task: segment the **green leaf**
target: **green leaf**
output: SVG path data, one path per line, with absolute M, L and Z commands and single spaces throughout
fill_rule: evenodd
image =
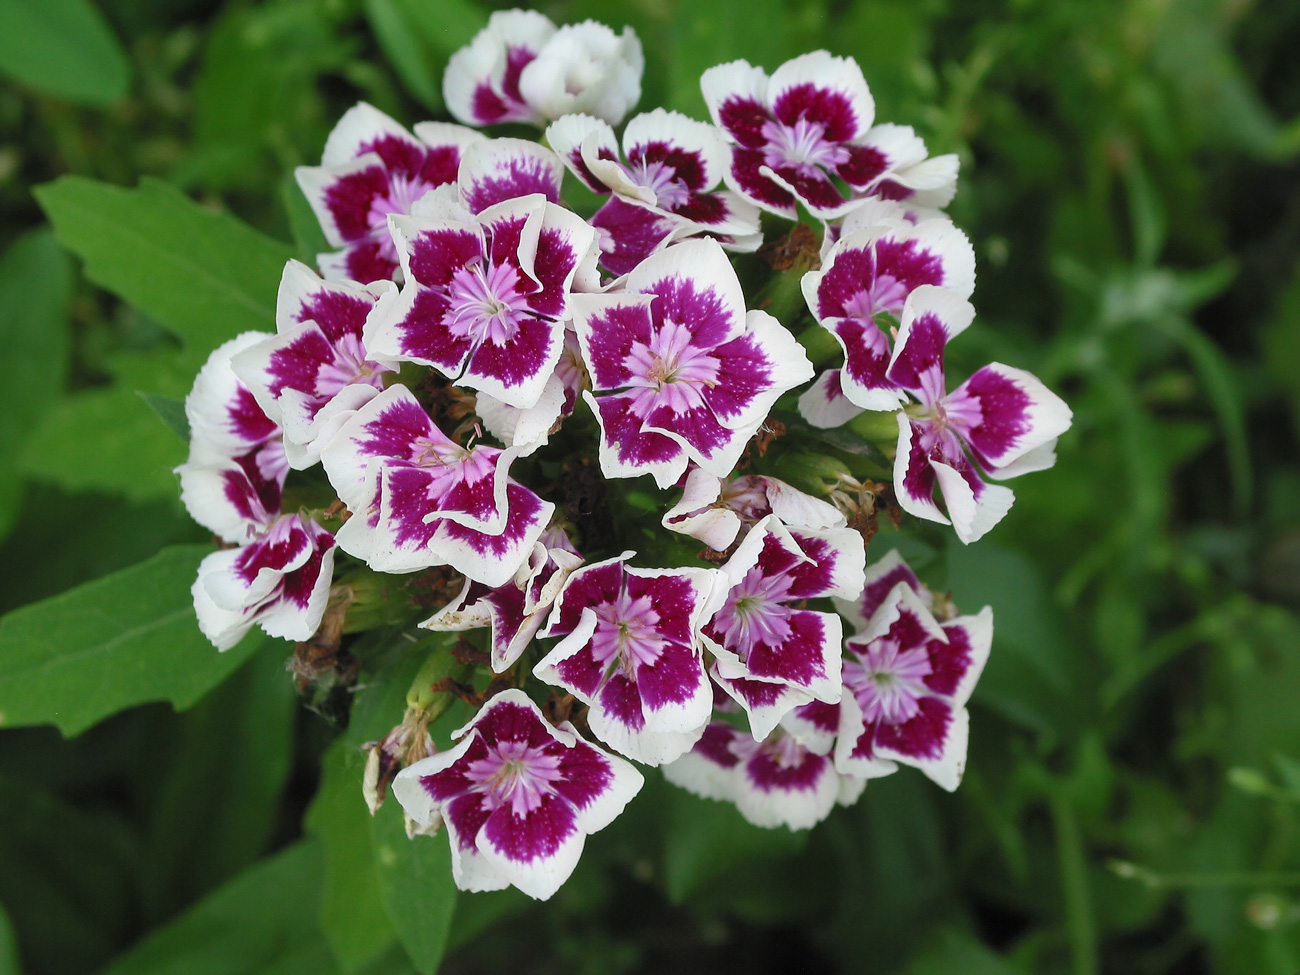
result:
M 201 363 L 212 349 L 247 330 L 274 331 L 275 300 L 284 265 L 294 254 L 289 246 L 262 234 L 230 216 L 204 208 L 164 182 L 147 178 L 134 190 L 73 176 L 65 176 L 34 191 L 65 246 L 84 259 L 88 278 L 149 314 L 183 341 L 191 365 Z
M 1182 316 L 1172 315 L 1154 320 L 1153 324 L 1182 347 L 1198 373 L 1203 388 L 1217 417 L 1223 435 L 1232 487 L 1233 506 L 1239 517 L 1247 514 L 1253 495 L 1253 470 L 1246 430 L 1246 411 L 1243 396 L 1232 365 L 1216 344 Z
M 188 444 L 190 437 L 190 429 L 188 419 L 185 413 L 184 402 L 173 398 L 148 392 L 138 391 L 137 393 L 152 410 L 160 420 L 180 438 L 182 442 Z
M 963 613 L 976 614 L 985 604 L 994 606 L 993 648 L 987 668 L 975 692 L 975 702 L 988 705 L 1019 724 L 1043 732 L 1053 730 L 1065 736 L 1077 728 L 1081 701 L 1086 699 L 1076 684 L 1071 643 L 1059 613 L 1049 600 L 1040 568 L 1022 553 L 983 542 L 972 546 L 953 544 L 948 549 L 948 582 L 957 605 Z
M 208 545 L 171 546 L 145 562 L 32 605 L 12 611 L 0 619 L 0 727 L 52 722 L 67 736 L 74 736 L 110 714 L 148 701 L 167 700 L 180 710 L 189 707 L 224 679 L 265 642 L 257 631 L 228 652 L 218 653 L 199 632 L 195 619 L 190 591 L 200 560 L 212 550 Z
M 97 491 L 121 495 L 135 502 L 179 497 L 179 485 L 172 469 L 186 460 L 187 444 L 175 437 L 134 390 L 116 386 L 79 393 L 54 406 L 34 429 L 18 461 L 21 469 L 36 479 L 59 486 L 72 492 Z M 180 419 L 184 420 L 183 404 L 177 403 Z
M 99 10 L 87 0 L 0 0 L 0 71 L 20 82 L 47 94 L 95 105 L 106 105 L 119 101 L 127 94 L 130 81 L 130 65 L 125 53 Z
M 457 891 L 452 878 L 449 845 L 445 836 L 407 838 L 401 808 L 391 797 L 374 817 L 369 817 L 369 839 L 381 901 L 398 938 L 418 970 L 428 975 L 435 971 L 447 946 L 448 933 L 457 903 Z M 448 653 L 453 640 L 450 634 L 435 634 L 412 645 L 398 641 L 405 650 L 389 651 L 387 666 L 378 667 L 358 692 L 344 739 L 349 765 L 348 801 L 361 805 L 362 743 L 380 739 L 404 719 L 407 692 L 430 653 Z M 437 724 L 445 727 L 452 720 L 463 723 L 449 712 Z
M 365 0 L 366 15 L 383 52 L 409 92 L 430 109 L 442 108 L 441 80 L 449 55 L 468 42 L 487 23 L 484 13 L 477 5 L 461 0 L 444 0 L 436 5 L 418 0 Z
M 763 829 L 746 822 L 732 804 L 703 799 L 673 787 L 663 793 L 666 818 L 663 875 L 668 897 L 673 903 L 681 903 L 710 882 L 744 865 L 789 854 L 803 848 L 807 832 L 792 832 L 786 829 Z
M 376 959 L 393 944 L 396 936 L 384 906 L 379 880 L 368 841 L 369 815 L 361 792 L 362 754 L 345 736 L 337 739 L 326 755 L 320 788 L 307 814 L 306 829 L 321 841 L 325 860 L 319 921 L 335 960 L 344 972 L 352 973 Z
M 21 975 L 19 964 L 17 940 L 11 923 L 2 905 L 0 905 L 0 975 Z
M 139 849 L 121 815 L 104 808 L 72 805 L 21 773 L 13 776 L 0 776 L 0 862 L 0 899 L 10 913 L 15 930 L 21 932 L 23 955 L 33 972 L 96 972 L 110 959 L 122 932 L 130 924 L 132 892 Z
M 1023 970 L 1012 965 L 986 947 L 970 934 L 956 927 L 949 927 L 941 931 L 937 937 L 926 937 L 925 946 L 906 970 L 906 975 L 952 975 L 957 972 L 963 975 L 1016 975 Z
M 448 935 L 457 901 L 457 889 L 452 878 L 450 848 L 446 836 L 407 838 L 401 809 L 395 801 L 389 801 L 370 820 L 370 834 L 375 867 L 384 906 L 403 946 L 422 975 L 432 975 L 436 972 L 447 945 Z
M 175 922 L 154 933 L 107 970 L 103 975 L 332 975 L 336 970 L 314 924 L 321 872 L 318 845 L 303 841 L 250 869 L 200 902 Z
M 10 455 L 22 446 L 34 422 L 43 415 L 49 403 L 61 395 L 66 380 L 69 356 L 69 311 L 73 282 L 71 262 L 47 229 L 32 231 L 17 239 L 0 258 L 0 342 L 6 351 L 7 378 L 0 390 L 0 440 Z M 21 478 L 15 464 L 0 465 L 0 538 L 8 534 L 22 501 Z
M 150 760 L 159 786 L 148 803 L 149 825 L 141 894 L 147 917 L 169 916 L 177 902 L 188 903 L 250 865 L 265 849 L 276 825 L 282 795 L 290 769 L 294 720 L 299 708 L 292 681 L 286 672 L 283 653 L 263 652 L 250 659 L 234 676 L 190 711 L 174 736 L 158 745 Z
M 427 108 L 438 108 L 441 104 L 439 76 L 428 50 L 393 0 L 366 0 L 365 7 L 367 18 L 384 54 L 409 92 Z
M 318 255 L 331 249 L 315 214 L 292 173 L 286 173 L 281 182 L 281 195 L 297 250 L 298 259 L 314 267 Z

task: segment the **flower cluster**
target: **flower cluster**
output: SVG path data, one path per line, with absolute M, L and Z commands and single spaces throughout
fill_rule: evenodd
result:
M 242 335 L 213 352 L 186 404 L 193 440 L 180 473 L 185 506 L 225 544 L 203 562 L 193 593 L 202 631 L 225 650 L 254 626 L 299 643 L 386 624 L 468 634 L 438 673 L 457 675 L 413 690 L 422 704 L 373 751 L 365 792 L 374 809 L 390 786 L 416 831 L 448 830 L 456 883 L 469 891 L 511 886 L 548 898 L 572 872 L 587 836 L 617 817 L 644 781 L 629 759 L 702 796 L 731 802 L 755 825 L 806 829 L 861 795 L 866 781 L 911 764 L 947 790 L 958 786 L 966 758 L 969 698 L 991 648 L 992 610 L 959 617 L 894 553 L 867 565 L 875 502 L 892 472 L 818 434 L 870 410 L 896 414 L 891 491 L 904 512 L 952 526 L 961 542 L 975 541 L 1009 510 L 1012 492 L 986 481 L 1048 467 L 1071 412 L 1030 373 L 994 362 L 947 391 L 945 346 L 971 323 L 976 261 L 969 241 L 940 210 L 956 191 L 956 157 L 932 157 L 911 128 L 876 121 L 868 85 L 855 61 L 815 51 L 768 73 L 741 60 L 709 69 L 700 81 L 711 122 L 657 109 L 623 120 L 639 100 L 643 56 L 636 35 L 589 22 L 560 28 L 536 12 L 496 12 L 483 32 L 449 62 L 445 102 L 463 125 L 426 121 L 409 129 L 365 103 L 347 111 L 329 138 L 320 166 L 299 168 L 297 178 L 334 251 L 284 269 L 273 333 Z M 821 243 L 790 266 L 751 255 L 802 216 L 819 224 Z M 738 266 L 806 297 L 808 313 L 770 313 L 742 287 Z M 480 709 L 439 753 L 426 729 L 453 694 Z M 837 339 L 845 362 L 820 374 L 805 350 L 823 327 Z M 578 213 L 564 202 L 566 173 L 602 198 L 594 212 Z M 544 142 L 486 135 L 477 128 L 507 122 L 544 126 Z M 835 484 L 805 473 L 839 469 Z

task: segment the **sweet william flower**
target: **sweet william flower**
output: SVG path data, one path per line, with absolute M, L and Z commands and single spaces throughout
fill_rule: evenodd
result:
M 256 624 L 270 635 L 296 641 L 307 641 L 320 625 L 329 597 L 335 542 L 332 534 L 310 521 L 291 514 L 275 518 L 261 535 L 242 547 L 214 552 L 202 560 L 192 593 L 201 632 L 221 651 L 231 648 Z
M 397 292 L 392 282 L 379 282 L 363 287 L 324 281 L 301 262 L 291 261 L 285 267 L 278 296 L 276 316 L 277 333 L 243 350 L 232 358 L 232 367 L 268 416 L 283 427 L 286 456 L 291 467 L 301 470 L 318 462 L 321 449 L 352 413 L 382 391 L 384 374 L 395 371 L 392 362 L 373 359 L 366 351 L 361 337 L 368 317 L 382 314 Z
M 866 141 L 874 119 L 874 100 L 855 60 L 836 57 L 819 50 L 782 64 L 771 76 L 742 60 L 709 68 L 701 77 L 701 88 L 713 120 L 734 143 L 727 184 L 762 208 L 792 220 L 797 214 L 797 200 L 822 219 L 840 216 L 856 204 L 840 190 L 834 179 L 842 180 L 852 190 L 864 191 L 880 178 L 885 168 L 879 152 Z
M 811 496 L 776 478 L 764 475 L 743 475 L 733 478 L 720 478 L 694 466 L 688 473 L 683 486 L 681 500 L 662 517 L 663 527 L 698 539 L 716 551 L 723 552 L 732 545 L 741 529 L 753 526 L 768 515 L 776 515 L 786 527 L 815 529 L 842 526 L 847 522 L 845 516 L 831 504 Z
M 406 280 L 401 293 L 384 319 L 370 322 L 364 335 L 367 348 L 375 354 L 432 366 L 458 383 L 485 392 L 511 407 L 535 407 L 562 354 L 571 287 L 584 264 L 594 263 L 595 232 L 577 216 L 547 201 L 540 193 L 491 205 L 476 215 L 449 207 L 435 216 L 392 218 L 391 225 Z
M 259 332 L 247 332 L 216 348 L 200 371 L 184 404 L 191 435 L 188 461 L 176 469 L 181 481 L 181 499 L 192 518 L 227 542 L 242 544 L 262 533 L 280 512 L 282 490 L 289 470 L 281 428 L 261 407 L 250 389 L 236 375 L 231 365 L 234 357 L 272 336 Z
M 746 709 L 755 740 L 764 740 L 791 709 L 816 699 L 831 704 L 838 702 L 843 691 L 840 672 L 842 625 L 837 614 L 802 608 L 806 600 L 828 597 L 853 598 L 863 589 L 865 549 L 861 535 L 850 528 L 790 531 L 772 515 L 756 524 L 721 570 L 729 584 L 721 608 L 703 627 L 705 642 L 715 659 L 711 673 L 720 686 Z
M 885 378 L 913 395 L 919 403 L 898 414 L 899 436 L 894 468 L 894 490 L 901 507 L 913 515 L 951 525 L 965 544 L 979 539 L 1006 514 L 1015 498 L 1010 489 L 984 482 L 981 473 L 1000 479 L 1053 466 L 1055 440 L 1068 429 L 1073 415 L 1063 401 L 1028 372 L 997 363 L 984 366 L 950 394 L 947 390 L 943 356 L 948 342 L 972 322 L 974 309 L 960 294 L 924 284 L 910 294 L 904 308 L 899 334 Z M 941 490 L 947 516 L 940 509 L 934 495 Z
M 389 116 L 362 102 L 345 113 L 327 139 L 320 167 L 299 167 L 294 175 L 320 222 L 328 243 L 343 250 L 317 257 L 326 278 L 367 283 L 394 278 L 398 260 L 388 231 L 387 217 L 390 213 L 409 214 L 414 203 L 433 188 L 455 182 L 464 150 L 485 137 L 480 133 L 454 124 L 427 122 L 416 126 L 414 136 Z
M 546 139 L 567 165 L 593 192 L 612 197 L 590 220 L 602 233 L 602 265 L 620 276 L 671 241 L 708 233 L 732 250 L 751 251 L 761 245 L 758 208 L 730 191 L 717 189 L 729 161 L 729 149 L 714 127 L 662 108 L 631 118 L 623 133 L 621 162 L 619 144 L 612 129 L 605 121 L 581 114 L 565 116 L 547 128 Z
M 555 507 L 507 476 L 514 453 L 484 446 L 465 448 L 445 436 L 406 387 L 394 384 L 353 414 L 321 454 L 329 481 L 352 513 L 337 535 L 340 548 L 383 572 L 407 572 L 434 565 L 450 565 L 468 578 L 494 588 L 511 580 L 548 523 Z
M 867 623 L 864 630 L 846 641 L 843 671 L 845 686 L 835 753 L 836 767 L 843 773 L 870 778 L 892 773 L 900 762 L 917 767 L 940 786 L 951 791 L 959 784 L 965 765 L 970 720 L 965 706 L 988 659 L 992 636 L 992 610 L 986 607 L 976 616 L 960 617 L 939 625 L 908 579 L 897 583 Z
M 860 796 L 866 781 L 860 777 L 838 772 L 830 756 L 809 750 L 780 727 L 761 741 L 730 725 L 716 720 L 710 723 L 694 749 L 664 768 L 665 779 L 703 798 L 734 802 L 744 819 L 761 828 L 785 827 L 792 830 L 809 829 L 826 818 L 837 804 L 852 805 Z
M 490 663 L 494 673 L 502 673 L 516 662 L 544 622 L 560 590 L 569 576 L 583 561 L 562 528 L 551 526 L 534 545 L 532 554 L 508 583 L 495 588 L 467 580 L 462 590 L 453 601 L 420 625 L 434 631 L 457 631 L 486 626 L 490 627 Z
M 514 886 L 533 898 L 546 900 L 563 884 L 576 866 L 588 834 L 601 830 L 616 818 L 643 784 L 643 778 L 629 763 L 581 739 L 568 722 L 553 728 L 522 691 L 511 689 L 494 696 L 468 725 L 453 734 L 459 744 L 400 771 L 391 790 L 408 815 L 421 826 L 444 821 L 451 847 L 453 877 L 460 890 L 481 891 Z
M 574 323 L 595 391 L 584 393 L 601 424 L 600 464 L 607 477 L 628 477 L 650 472 L 661 488 L 677 482 L 691 461 L 717 477 L 729 476 L 745 447 L 780 394 L 812 377 L 812 366 L 803 350 L 786 329 L 764 311 L 745 312 L 743 293 L 735 272 L 718 242 L 706 239 L 681 242 L 645 260 L 627 277 L 625 293 L 573 296 Z
M 572 572 L 553 609 L 541 637 L 565 637 L 534 668 L 535 677 L 564 688 L 591 706 L 586 719 L 597 738 L 630 758 L 655 766 L 674 759 L 690 748 L 699 737 L 712 710 L 713 692 L 704 668 L 699 631 L 701 622 L 716 609 L 717 570 L 696 568 L 644 569 L 625 566 L 631 552 Z
M 886 376 L 892 350 L 888 338 L 876 320 L 883 313 L 899 318 L 909 295 L 920 285 L 939 285 L 967 299 L 975 285 L 975 257 L 968 238 L 945 217 L 912 224 L 901 219 L 882 219 L 880 223 L 840 238 L 828 253 L 820 269 L 806 273 L 800 282 L 808 306 L 820 324 L 833 334 L 845 353 L 845 364 L 838 377 L 841 392 L 853 405 L 868 410 L 896 410 L 907 395 Z M 824 393 L 828 405 L 832 397 Z
M 485 29 L 450 59 L 443 83 L 444 98 L 451 113 L 467 125 L 486 125 L 514 121 L 539 124 L 581 111 L 617 125 L 639 99 L 644 59 L 639 39 L 629 27 L 620 36 L 604 25 L 591 21 L 557 28 L 547 17 L 535 12 L 516 9 L 494 13 Z

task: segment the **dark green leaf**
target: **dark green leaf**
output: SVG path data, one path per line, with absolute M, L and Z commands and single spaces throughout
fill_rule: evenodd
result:
M 190 591 L 200 560 L 212 550 L 208 545 L 169 547 L 146 562 L 5 615 L 0 622 L 0 726 L 14 726 L 50 722 L 71 737 L 112 713 L 148 701 L 167 700 L 180 710 L 188 707 L 228 676 L 265 641 L 257 630 L 229 652 L 219 654 L 198 631 Z
M 344 972 L 354 972 L 376 959 L 394 943 L 395 933 L 387 915 L 369 842 L 369 814 L 361 792 L 363 756 L 345 737 L 337 740 L 326 755 L 321 784 L 306 819 L 307 830 L 321 841 L 325 863 L 319 921 L 335 960 Z
M 108 959 L 130 925 L 130 903 L 139 852 L 127 824 L 113 810 L 77 808 L 29 779 L 0 777 L 0 863 L 0 902 L 4 902 L 22 942 L 23 955 L 36 972 L 96 972 Z
M 0 342 L 6 350 L 7 378 L 0 392 L 0 441 L 11 456 L 24 442 L 34 422 L 42 416 L 50 403 L 62 393 L 68 369 L 69 349 L 68 309 L 73 281 L 71 262 L 47 229 L 28 232 L 12 244 L 0 259 Z M 15 464 L 0 465 L 0 539 L 8 533 L 21 503 L 21 479 Z
M 85 260 L 88 277 L 154 318 L 181 338 L 191 364 L 198 364 L 218 345 L 248 330 L 273 331 L 276 295 L 285 262 L 294 255 L 288 246 L 263 235 L 230 216 L 204 208 L 164 182 L 145 178 L 137 189 L 128 189 L 67 175 L 34 191 L 54 225 L 62 243 Z
M 99 10 L 87 0 L 0 0 L 0 71 L 29 86 L 47 94 L 95 105 L 107 105 L 122 99 L 127 93 L 130 80 L 130 66 L 125 53 Z
M 17 941 L 10 920 L 2 905 L 0 905 L 0 975 L 21 975 L 19 964 Z
M 290 645 L 281 654 L 268 650 L 253 657 L 230 679 L 191 710 L 173 739 L 160 744 L 152 759 L 158 787 L 149 800 L 149 830 L 142 888 L 147 915 L 155 918 L 170 914 L 176 902 L 188 903 L 247 867 L 264 851 L 275 826 L 290 763 L 297 698 L 283 659 Z
M 318 845 L 304 841 L 253 867 L 209 896 L 175 922 L 154 933 L 110 968 L 104 975 L 331 975 L 337 971 L 314 923 L 322 868 Z
M 188 444 L 190 437 L 190 429 L 183 401 L 158 394 L 140 391 L 136 392 L 154 412 L 159 419 L 180 438 L 182 442 Z
M 806 840 L 806 832 L 792 832 L 786 829 L 762 829 L 745 821 L 733 804 L 701 799 L 673 786 L 662 794 L 667 806 L 663 874 L 668 896 L 674 903 L 681 903 L 710 881 L 738 867 L 768 858 L 786 855 L 801 848 Z
M 425 975 L 436 972 L 447 944 L 448 935 L 457 901 L 457 890 L 452 877 L 449 842 L 445 836 L 407 838 L 401 808 L 390 800 L 370 819 L 370 834 L 375 867 L 384 906 L 402 944 L 418 970 Z
M 134 390 L 115 386 L 78 393 L 53 407 L 35 427 L 20 458 L 20 468 L 38 480 L 57 485 L 71 492 L 96 491 L 121 495 L 130 500 L 179 499 L 179 485 L 172 469 L 186 460 L 187 444 L 175 437 Z M 183 422 L 183 404 L 175 403 Z
M 394 0 L 365 0 L 366 14 L 372 29 L 385 55 L 410 93 L 428 108 L 437 108 L 441 105 L 440 76 L 425 45 Z
M 297 257 L 303 262 L 314 266 L 319 254 L 331 250 L 315 214 L 292 173 L 287 173 L 283 179 L 281 186 L 281 195 L 297 250 Z

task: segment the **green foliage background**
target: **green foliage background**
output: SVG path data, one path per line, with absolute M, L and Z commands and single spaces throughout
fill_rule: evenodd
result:
M 447 57 L 484 23 L 490 8 L 473 0 L 0 0 L 0 338 L 7 367 L 0 398 L 0 975 L 312 973 L 645 972 L 862 972 L 907 975 L 1292 973 L 1300 967 L 1300 317 L 1300 5 L 1229 0 L 645 0 L 548 3 L 552 19 L 634 25 L 648 55 L 642 109 L 661 104 L 705 118 L 697 80 L 704 67 L 741 56 L 768 68 L 817 46 L 858 58 L 877 98 L 879 119 L 915 125 L 935 151 L 962 154 L 962 186 L 950 212 L 979 253 L 978 321 L 954 352 L 961 372 L 993 359 L 1033 370 L 1072 404 L 1076 418 L 1054 469 L 1016 483 L 1019 501 L 1003 525 L 970 549 L 935 534 L 900 538 L 925 578 L 970 611 L 989 601 L 998 616 L 993 658 L 975 697 L 968 778 L 954 797 L 905 772 L 871 784 L 862 801 L 808 835 L 754 830 L 729 808 L 681 794 L 654 775 L 629 813 L 591 841 L 576 876 L 544 907 L 509 893 L 455 897 L 442 838 L 408 844 L 392 803 L 370 821 L 358 796 L 360 745 L 397 722 L 410 668 L 376 637 L 347 729 L 300 705 L 284 668 L 285 645 L 255 637 L 218 657 L 188 620 L 188 584 L 207 539 L 182 512 L 171 467 L 185 459 L 177 405 L 212 347 L 244 329 L 269 329 L 282 261 L 316 254 L 322 242 L 291 180 L 292 166 L 315 163 L 333 121 L 360 97 L 409 123 L 442 115 L 440 76 Z

